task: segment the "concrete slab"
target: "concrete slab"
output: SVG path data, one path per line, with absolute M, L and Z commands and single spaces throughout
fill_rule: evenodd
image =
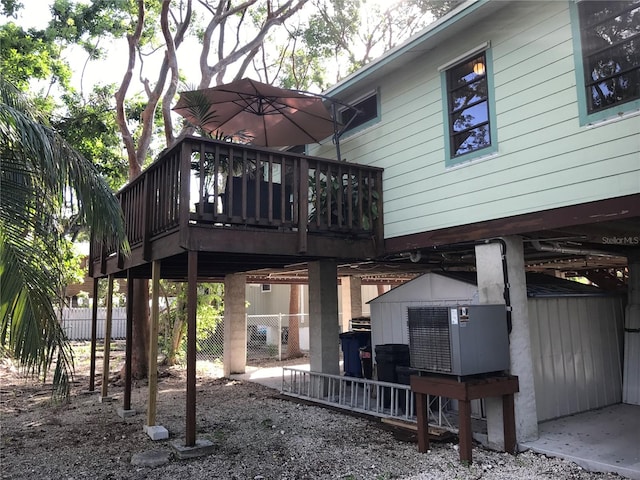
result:
M 149 467 L 154 468 L 168 463 L 170 458 L 170 452 L 163 450 L 152 450 L 150 451 L 142 452 L 132 455 L 131 462 L 132 465 Z
M 614 472 L 630 479 L 640 480 L 640 406 L 623 404 L 611 406 L 550 421 L 539 424 L 539 440 L 524 442 L 519 446 L 550 456 L 562 458 L 575 462 L 589 471 Z
M 118 417 L 119 415 L 122 419 L 127 418 L 135 416 L 137 413 L 135 409 L 128 409 L 126 410 L 122 408 L 118 408 L 117 411 Z
M 189 459 L 209 455 L 215 451 L 215 445 L 211 441 L 204 439 L 196 440 L 196 445 L 191 447 L 185 446 L 185 441 L 183 439 L 170 442 L 170 444 L 179 459 Z
M 158 425 L 151 426 L 145 425 L 143 428 L 144 432 L 154 441 L 164 440 L 169 438 L 169 432 L 165 427 Z
M 278 390 L 282 390 L 282 378 L 283 372 L 282 367 L 277 366 L 273 367 L 260 368 L 260 367 L 247 366 L 244 374 L 233 374 L 229 376 L 232 379 L 248 381 L 261 384 L 261 385 Z M 295 365 L 294 368 L 309 370 L 309 364 L 304 365 Z
M 113 397 L 109 396 L 99 396 L 99 402 L 102 403 L 112 403 L 113 399 Z

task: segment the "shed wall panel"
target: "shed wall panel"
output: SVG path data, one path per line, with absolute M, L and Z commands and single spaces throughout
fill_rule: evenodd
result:
M 533 298 L 528 300 L 537 409 L 539 421 L 546 420 L 619 403 L 621 399 L 622 380 L 621 376 L 622 302 L 617 298 L 589 297 L 560 297 L 556 298 Z

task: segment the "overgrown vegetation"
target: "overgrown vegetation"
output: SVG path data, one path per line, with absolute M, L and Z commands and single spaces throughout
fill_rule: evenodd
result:
M 187 289 L 185 283 L 161 281 L 161 290 L 164 298 L 165 310 L 161 313 L 160 324 L 160 337 L 161 347 L 167 354 L 167 364 L 173 365 L 182 361 L 186 355 L 187 311 Z M 211 345 L 213 335 L 221 321 L 223 310 L 224 285 L 220 283 L 203 283 L 198 285 L 198 302 L 196 314 L 197 319 L 196 342 L 196 347 L 198 351 L 206 350 L 208 352 L 215 351 L 215 345 Z M 223 345 L 218 345 L 221 354 Z

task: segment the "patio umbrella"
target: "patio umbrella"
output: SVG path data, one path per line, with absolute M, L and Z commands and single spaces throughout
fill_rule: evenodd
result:
M 202 128 L 206 131 L 248 139 L 250 144 L 267 147 L 288 146 L 316 143 L 334 134 L 338 128 L 323 102 L 322 97 L 300 91 L 284 89 L 246 78 L 226 84 L 205 89 L 182 92 L 179 100 L 173 109 L 191 123 Z

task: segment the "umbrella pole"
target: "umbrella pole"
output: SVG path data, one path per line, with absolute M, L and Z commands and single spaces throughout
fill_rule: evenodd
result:
M 339 139 L 339 135 L 337 119 L 336 103 L 332 101 L 332 113 L 334 129 L 334 133 L 333 140 L 336 146 L 336 150 L 337 160 L 341 162 L 341 156 Z

